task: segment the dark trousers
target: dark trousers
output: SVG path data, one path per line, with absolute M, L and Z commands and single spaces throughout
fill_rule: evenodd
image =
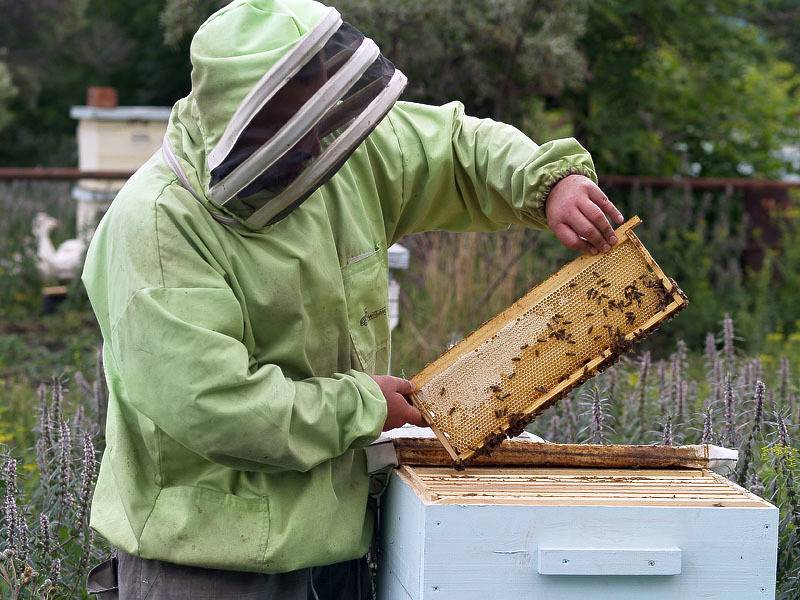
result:
M 144 559 L 118 551 L 117 557 L 95 567 L 89 575 L 88 590 L 99 600 L 346 600 L 372 600 L 371 580 L 366 557 L 328 566 L 308 568 L 281 574 L 264 574 L 207 569 L 178 565 L 162 561 Z

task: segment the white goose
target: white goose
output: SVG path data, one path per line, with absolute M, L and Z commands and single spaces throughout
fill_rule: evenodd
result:
M 60 221 L 40 211 L 36 216 L 33 223 L 33 232 L 37 241 L 37 267 L 43 279 L 69 280 L 77 277 L 83 263 L 83 257 L 86 247 L 86 241 L 79 239 L 72 239 L 64 241 L 56 250 L 50 238 L 50 232 L 60 225 Z

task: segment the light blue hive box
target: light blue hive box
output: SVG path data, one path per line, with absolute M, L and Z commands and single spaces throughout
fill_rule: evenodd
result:
M 383 500 L 381 526 L 382 549 L 378 600 L 696 600 L 703 599 L 742 600 L 773 599 L 775 592 L 778 509 L 709 469 L 626 469 L 473 467 L 461 472 L 447 467 L 401 467 L 395 471 Z

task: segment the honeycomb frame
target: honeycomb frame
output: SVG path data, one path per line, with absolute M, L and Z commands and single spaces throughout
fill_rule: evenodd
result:
M 418 390 L 410 396 L 456 465 L 464 465 L 477 456 L 488 453 L 505 439 L 517 435 L 539 414 L 574 388 L 616 362 L 620 355 L 686 306 L 687 298 L 674 281 L 666 276 L 632 230 L 642 221 L 634 216 L 616 229 L 617 242 L 607 254 L 581 256 L 567 264 L 506 309 L 485 323 L 424 368 L 412 378 Z

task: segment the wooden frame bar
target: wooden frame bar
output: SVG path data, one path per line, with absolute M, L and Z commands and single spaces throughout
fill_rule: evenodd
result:
M 505 310 L 484 324 L 412 378 L 419 392 L 412 395 L 413 402 L 420 410 L 454 463 L 465 464 L 480 455 L 488 453 L 504 439 L 517 434 L 541 412 L 574 388 L 612 364 L 634 343 L 649 334 L 662 322 L 671 318 L 688 303 L 686 297 L 673 280 L 666 276 L 632 230 L 641 220 L 634 216 L 616 230 L 618 242 L 607 255 L 581 256 L 566 265 Z M 610 328 L 607 343 L 601 342 L 593 345 L 603 348 L 576 369 L 550 362 L 551 372 L 560 370 L 564 373 L 557 383 L 540 391 L 542 395 L 532 400 L 525 399 L 523 409 L 519 410 L 520 401 L 512 398 L 517 408 L 512 414 L 503 413 L 501 403 L 493 403 L 491 397 L 471 399 L 461 398 L 474 404 L 479 401 L 495 410 L 493 422 L 484 407 L 482 415 L 471 411 L 470 417 L 477 433 L 466 433 L 466 425 L 457 427 L 445 414 L 453 414 L 455 407 L 449 399 L 436 397 L 445 395 L 445 386 L 438 395 L 433 387 L 458 361 L 483 347 L 502 334 L 504 328 L 527 317 L 561 291 L 573 286 L 576 279 L 591 273 L 604 280 L 596 270 L 602 270 L 601 264 L 620 264 L 624 270 L 634 257 L 638 267 L 645 265 L 644 275 L 651 279 L 652 286 L 661 288 L 660 292 L 651 292 L 660 298 L 657 310 L 643 322 L 635 323 L 622 334 L 617 326 L 618 339 L 613 340 Z M 509 383 L 514 374 L 497 376 Z M 617 272 L 617 279 L 628 277 Z M 488 387 L 498 388 L 496 384 Z

